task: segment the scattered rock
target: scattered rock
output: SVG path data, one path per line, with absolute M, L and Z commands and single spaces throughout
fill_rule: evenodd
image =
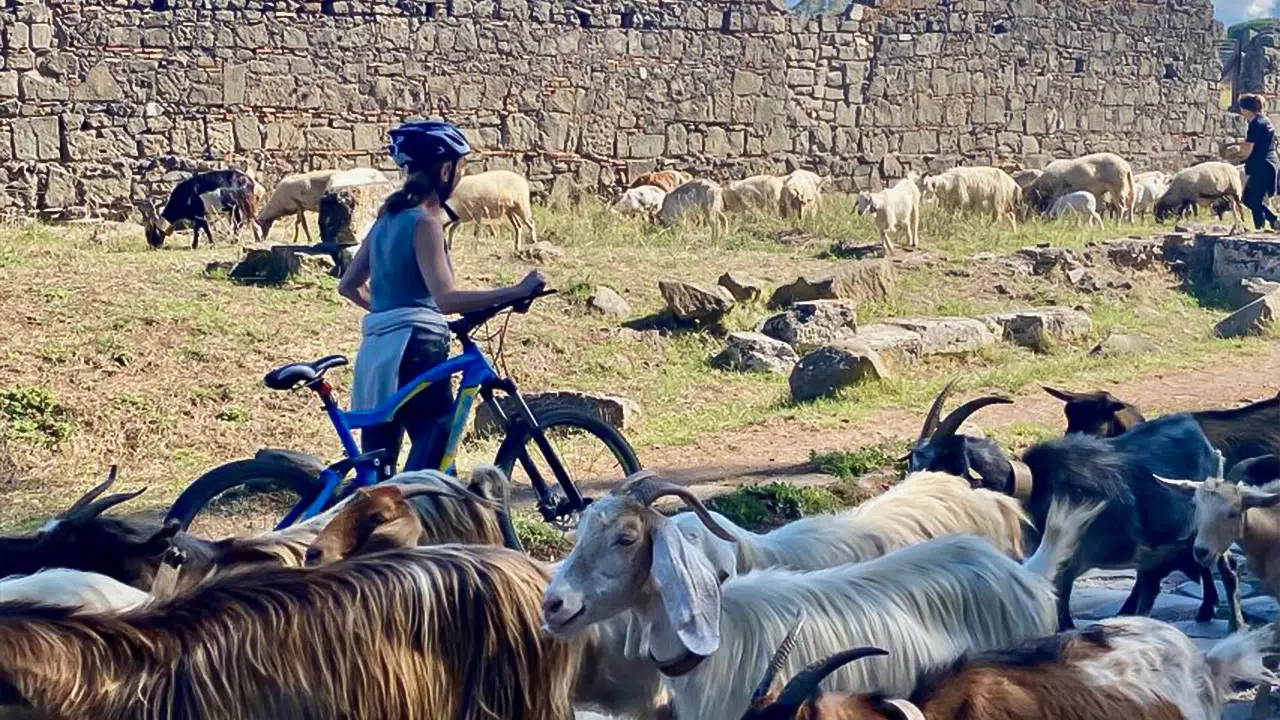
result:
M 844 262 L 835 273 L 829 276 L 818 277 L 802 276 L 792 283 L 778 288 L 771 297 L 768 304 L 772 308 L 783 308 L 798 302 L 814 300 L 848 300 L 858 302 L 869 302 L 883 300 L 892 294 L 895 286 L 895 278 L 891 263 L 882 259 Z
M 300 256 L 283 247 L 247 249 L 243 258 L 230 270 L 230 277 L 237 280 L 270 284 L 281 284 L 301 270 Z
M 1092 348 L 1088 354 L 1095 356 L 1110 357 L 1143 354 L 1159 351 L 1159 347 L 1155 342 L 1145 337 L 1119 333 L 1111 333 Z
M 659 283 L 660 292 L 668 307 L 677 319 L 702 324 L 715 324 L 724 317 L 734 305 L 734 300 L 730 292 L 719 285 L 709 290 L 692 284 L 673 280 L 666 280 Z
M 977 319 L 958 317 L 939 317 L 935 318 L 911 318 L 885 320 L 885 324 L 896 326 L 916 334 L 920 339 L 920 355 L 955 354 L 974 352 L 997 342 L 997 338 L 985 323 Z
M 1261 334 L 1267 328 L 1273 325 L 1280 313 L 1280 291 L 1273 291 L 1236 311 L 1215 325 L 1215 334 L 1222 338 L 1230 338 Z
M 626 317 L 632 312 L 628 303 L 616 292 L 608 287 L 598 286 L 588 299 L 588 306 L 592 309 L 609 316 L 620 317 Z
M 1108 260 L 1116 266 L 1140 271 L 1149 269 L 1157 266 L 1162 262 L 1164 255 L 1161 241 L 1144 239 L 1138 240 L 1125 239 L 1110 241 L 1104 244 Z
M 761 324 L 759 332 L 766 336 L 785 343 L 802 352 L 839 340 L 853 338 L 857 330 L 857 317 L 856 306 L 851 303 L 835 300 L 817 300 L 796 303 L 787 311 L 770 317 Z
M 789 378 L 789 384 L 793 400 L 803 402 L 832 394 L 841 388 L 870 380 L 876 380 L 889 377 L 888 371 L 876 352 L 864 344 L 856 342 L 845 342 L 836 345 L 824 346 L 807 355 L 794 367 Z
M 546 241 L 540 241 L 522 249 L 516 253 L 517 258 L 523 261 L 538 264 L 548 264 L 564 258 L 564 250 Z
M 206 264 L 204 271 L 204 275 L 213 275 L 223 273 L 230 273 L 237 264 L 230 261 L 214 261 Z
M 1063 307 L 1048 307 L 1031 310 L 992 314 L 986 317 L 987 322 L 1001 329 L 1004 339 L 1037 352 L 1049 352 L 1057 342 L 1073 340 L 1087 335 L 1093 327 L 1088 315 L 1082 311 Z
M 1102 288 L 1095 274 L 1091 271 L 1079 268 L 1066 271 L 1066 276 L 1069 283 L 1082 292 L 1093 293 L 1101 291 Z
M 912 363 L 922 355 L 922 339 L 920 334 L 897 325 L 882 323 L 878 323 L 859 327 L 855 339 L 873 349 L 884 359 L 891 359 L 901 366 Z
M 555 409 L 568 408 L 592 413 L 607 424 L 621 431 L 634 428 L 640 417 L 640 409 L 634 402 L 620 397 L 586 392 L 565 391 L 524 394 L 524 399 L 535 416 Z M 474 434 L 484 437 L 501 432 L 501 425 L 491 406 L 482 402 L 477 407 L 474 425 Z M 497 399 L 499 405 L 508 416 L 517 412 L 514 400 L 506 395 Z
M 763 284 L 759 281 L 730 271 L 723 274 L 718 280 L 718 285 L 729 291 L 735 301 L 742 303 L 754 302 L 763 295 Z
M 306 254 L 294 253 L 297 257 L 300 271 L 305 271 L 331 275 L 336 275 L 336 264 L 332 256 L 323 254 Z
M 736 332 L 728 335 L 725 349 L 711 361 L 715 366 L 735 371 L 774 373 L 781 374 L 790 371 L 799 358 L 795 350 L 786 343 L 759 333 L 749 332 Z
M 1030 262 L 1030 273 L 1037 276 L 1046 276 L 1057 270 L 1065 271 L 1082 267 L 1081 261 L 1069 250 L 1045 245 L 1026 247 L 1018 250 L 1015 256 Z
M 1280 289 L 1280 282 L 1254 277 L 1241 279 L 1238 286 L 1232 294 L 1235 301 L 1241 306 L 1246 305 Z
M 1000 295 L 1005 296 L 1010 296 L 1012 293 L 1008 286 L 1004 283 L 997 283 L 994 287 L 995 292 Z

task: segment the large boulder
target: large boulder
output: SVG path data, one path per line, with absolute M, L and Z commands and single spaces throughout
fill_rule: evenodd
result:
M 610 288 L 599 285 L 588 299 L 588 306 L 593 310 L 605 315 L 616 317 L 626 317 L 632 312 L 628 303 L 616 292 Z
M 253 283 L 276 284 L 284 283 L 302 270 L 302 261 L 300 255 L 283 246 L 278 246 L 271 248 L 248 248 L 241 260 L 230 270 L 229 275 L 232 279 Z
M 955 317 L 936 317 L 932 318 L 908 318 L 886 320 L 886 324 L 897 326 L 918 335 L 920 339 L 920 355 L 959 354 L 975 352 L 996 343 L 998 339 L 982 321 L 971 318 Z
M 718 280 L 718 285 L 728 290 L 736 301 L 742 303 L 754 302 L 763 295 L 763 282 L 730 271 L 723 274 Z
M 731 310 L 735 303 L 732 295 L 725 288 L 717 286 L 709 290 L 693 284 L 674 280 L 664 280 L 659 283 L 660 294 L 676 319 L 702 324 L 715 324 Z
M 725 349 L 712 360 L 713 365 L 726 369 L 739 371 L 783 374 L 791 370 L 799 358 L 795 350 L 788 344 L 759 333 L 747 332 L 736 332 L 728 335 Z
M 1272 326 L 1280 315 L 1280 291 L 1273 291 L 1236 311 L 1219 322 L 1215 327 L 1215 335 L 1222 338 L 1231 338 L 1262 334 L 1268 328 Z
M 587 412 L 594 415 L 607 424 L 621 431 L 634 427 L 639 420 L 641 410 L 634 402 L 620 397 L 588 392 L 566 391 L 523 394 L 523 398 L 535 416 L 554 409 L 569 408 Z M 481 403 L 477 406 L 474 424 L 474 433 L 480 437 L 500 434 L 502 426 L 492 408 L 486 403 Z M 518 412 L 516 403 L 508 395 L 495 398 L 505 414 L 509 417 Z
M 785 343 L 802 352 L 839 340 L 853 338 L 857 329 L 857 307 L 848 302 L 829 300 L 798 302 L 789 310 L 770 317 L 763 322 L 759 330 L 762 334 Z
M 852 341 L 822 347 L 807 355 L 794 367 L 789 378 L 789 385 L 792 397 L 798 403 L 833 394 L 842 388 L 863 382 L 889 378 L 889 372 L 876 352 L 864 344 Z
M 817 300 L 845 300 L 859 303 L 881 301 L 892 295 L 895 287 L 895 277 L 891 263 L 883 259 L 844 262 L 833 274 L 825 276 L 802 276 L 792 283 L 778 288 L 771 297 L 768 304 L 772 308 L 783 308 L 798 302 Z
M 1088 335 L 1092 328 L 1092 323 L 1087 313 L 1075 309 L 1057 306 L 1027 310 L 993 314 L 984 318 L 993 329 L 1001 333 L 1004 339 L 1037 352 L 1048 352 L 1058 343 L 1077 339 Z
M 922 355 L 922 338 L 920 334 L 898 325 L 886 323 L 876 323 L 859 327 L 855 339 L 876 351 L 882 358 L 893 361 L 900 365 L 910 364 Z

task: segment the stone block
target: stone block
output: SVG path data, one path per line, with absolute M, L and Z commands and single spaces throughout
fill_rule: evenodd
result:
M 1223 338 L 1232 338 L 1261 334 L 1274 325 L 1280 314 L 1280 291 L 1273 291 L 1236 311 L 1218 323 L 1214 330 L 1216 336 Z
M 1048 307 L 1039 309 L 992 314 L 986 317 L 987 323 L 1000 332 L 1005 340 L 1039 352 L 1047 352 L 1060 342 L 1078 339 L 1088 334 L 1092 328 L 1091 320 L 1086 312 L 1064 307 Z
M 761 282 L 734 272 L 725 272 L 717 281 L 718 285 L 727 289 L 737 302 L 747 303 L 757 301 L 762 295 L 764 286 Z
M 307 140 L 307 146 L 308 150 L 327 151 L 341 151 L 353 149 L 353 132 L 348 129 L 321 127 L 308 129 L 306 134 Z
M 53 34 L 53 25 L 45 23 L 37 23 L 30 26 L 29 41 L 30 48 L 34 50 L 42 50 L 52 48 Z
M 666 280 L 659 283 L 660 293 L 668 307 L 675 317 L 682 320 L 705 324 L 712 324 L 720 321 L 735 304 L 732 295 L 722 287 L 717 286 L 709 290 L 690 283 L 672 280 Z
M 726 348 L 711 361 L 714 366 L 735 371 L 782 374 L 790 371 L 799 359 L 795 350 L 788 344 L 759 333 L 747 332 L 735 332 L 726 337 Z
M 972 353 L 995 343 L 998 339 L 982 321 L 970 318 L 954 317 L 937 317 L 933 318 L 910 318 L 886 320 L 885 324 L 896 326 L 916 334 L 920 339 L 920 355 L 955 354 Z
M 889 378 L 889 372 L 875 351 L 865 345 L 853 341 L 820 348 L 802 358 L 793 369 L 789 378 L 789 387 L 794 401 L 804 402 L 831 395 L 843 388 L 864 382 Z
M 69 99 L 69 90 L 65 83 L 57 79 L 41 75 L 33 71 L 23 73 L 20 79 L 21 96 L 24 100 L 57 101 Z
M 388 144 L 387 131 L 383 126 L 375 124 L 362 124 L 355 125 L 353 129 L 354 143 L 354 148 L 358 150 L 381 150 Z
M 245 103 L 245 94 L 246 80 L 248 73 L 248 67 L 244 65 L 227 65 L 223 67 L 222 86 L 222 103 L 230 105 L 241 104 Z M 274 105 L 284 105 L 285 97 L 275 98 Z
M 631 309 L 628 303 L 615 291 L 608 287 L 601 286 L 596 288 L 588 299 L 588 307 L 595 311 L 605 315 L 622 318 L 630 315 Z
M 568 391 L 548 392 L 523 394 L 523 398 L 535 416 L 557 409 L 571 409 L 589 412 L 607 424 L 621 431 L 634 429 L 640 420 L 641 410 L 637 404 L 625 398 L 597 393 Z M 494 409 L 481 402 L 476 408 L 474 431 L 478 436 L 487 436 L 499 433 L 503 429 Z M 496 400 L 508 418 L 518 412 L 513 400 L 507 396 L 501 396 Z
M 235 146 L 238 151 L 247 151 L 262 149 L 262 139 L 258 121 L 254 116 L 239 115 L 232 121 Z
M 743 70 L 735 70 L 732 81 L 732 90 L 735 95 L 755 95 L 759 93 L 763 86 L 764 81 L 762 76 L 754 72 Z
M 83 80 L 75 89 L 72 96 L 75 101 L 119 101 L 124 99 L 124 92 L 114 75 L 110 66 L 105 62 L 100 62 L 88 71 Z
M 11 71 L 0 71 L 0 98 L 14 98 L 18 96 L 19 92 L 19 76 L 17 72 Z
M 775 308 L 785 307 L 795 302 L 823 299 L 836 299 L 860 302 L 873 302 L 885 300 L 894 292 L 895 278 L 891 264 L 886 260 L 862 260 L 842 264 L 829 276 L 802 276 L 793 283 L 779 287 L 770 298 L 768 307 Z
M 760 333 L 788 344 L 802 352 L 840 340 L 852 339 L 857 331 L 857 309 L 853 303 L 835 300 L 818 300 L 796 303 L 788 310 L 766 319 L 759 328 Z
M 901 326 L 887 323 L 875 323 L 862 326 L 857 331 L 855 339 L 873 349 L 885 359 L 892 359 L 900 365 L 910 364 L 920 357 L 923 351 L 923 342 L 920 334 Z
M 74 206 L 77 201 L 76 184 L 75 177 L 58 165 L 49 165 L 43 204 L 45 208 L 68 208 Z
M 20 160 L 38 160 L 47 161 L 60 159 L 60 131 L 58 119 L 54 117 L 18 118 L 12 122 L 14 157 Z

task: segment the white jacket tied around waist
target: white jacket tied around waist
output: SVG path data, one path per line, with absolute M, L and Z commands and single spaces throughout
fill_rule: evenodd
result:
M 351 411 L 365 411 L 374 409 L 392 397 L 399 388 L 399 371 L 404 352 L 415 329 L 423 329 L 441 337 L 448 337 L 449 332 L 446 320 L 440 313 L 422 307 L 404 307 L 366 315 L 362 322 L 362 340 L 356 360 L 350 407 Z

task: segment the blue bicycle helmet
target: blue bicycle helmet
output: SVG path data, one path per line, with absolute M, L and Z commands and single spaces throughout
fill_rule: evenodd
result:
M 389 135 L 391 141 L 388 150 L 396 164 L 403 169 L 425 165 L 429 162 L 455 160 L 466 156 L 471 150 L 470 145 L 457 127 L 449 123 L 437 121 L 414 121 L 402 125 L 390 131 Z

